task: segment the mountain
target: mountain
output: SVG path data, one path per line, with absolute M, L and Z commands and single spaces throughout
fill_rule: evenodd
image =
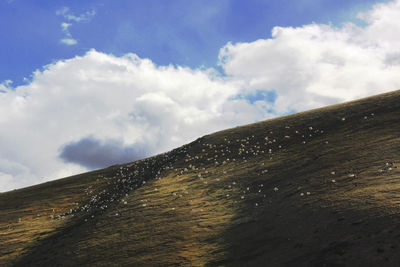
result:
M 400 111 L 400 90 L 385 94 L 234 128 L 204 136 L 191 143 L 157 156 L 0 194 L 0 266 L 64 265 L 69 266 L 117 265 L 122 266 L 166 266 L 170 265 L 211 266 L 400 266 Z

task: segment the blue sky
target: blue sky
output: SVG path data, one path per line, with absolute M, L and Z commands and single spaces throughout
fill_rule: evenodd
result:
M 381 1 L 373 0 L 192 0 L 103 1 L 99 0 L 77 1 L 53 1 L 0 0 L 0 192 L 31 185 L 119 163 L 131 161 L 173 149 L 204 135 L 220 130 L 399 89 L 400 84 L 400 0 Z
M 161 0 L 139 1 L 124 0 L 118 1 L 50 1 L 0 0 L 0 81 L 13 80 L 13 86 L 21 85 L 35 70 L 60 59 L 65 59 L 84 54 L 91 48 L 119 56 L 132 51 L 142 58 L 149 58 L 157 64 L 163 65 L 174 64 L 196 68 L 201 66 L 217 68 L 218 50 L 228 42 L 247 42 L 270 36 L 271 29 L 275 26 L 290 26 L 294 27 L 312 23 L 331 23 L 339 26 L 346 21 L 357 21 L 354 15 L 369 8 L 378 0 L 250 0 L 246 1 L 236 0 L 216 0 L 193 1 L 181 0 L 167 1 Z M 94 10 L 94 15 L 83 21 L 68 20 L 56 12 L 64 7 L 69 7 L 68 14 L 78 16 Z M 68 29 L 73 39 L 78 40 L 76 45 L 65 45 L 59 41 L 66 36 L 60 27 L 63 22 L 72 23 Z

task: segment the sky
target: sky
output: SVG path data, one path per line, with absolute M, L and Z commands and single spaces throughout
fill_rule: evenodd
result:
M 400 0 L 249 0 L 189 1 L 185 0 L 113 1 L 99 0 L 77 1 L 48 1 L 0 0 L 0 193 L 119 163 L 127 162 L 170 150 L 214 131 L 390 91 L 400 89 Z

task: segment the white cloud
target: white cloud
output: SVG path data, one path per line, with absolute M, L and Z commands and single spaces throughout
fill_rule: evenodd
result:
M 77 40 L 70 38 L 63 38 L 65 39 L 61 39 L 60 42 L 66 45 L 73 45 L 77 44 Z
M 273 108 L 279 113 L 303 110 L 358 98 L 383 92 L 400 89 L 400 36 L 399 18 L 400 14 L 400 0 L 388 3 L 376 5 L 369 11 L 358 16 L 367 24 L 363 27 L 348 23 L 339 28 L 328 25 L 312 24 L 296 28 L 288 27 L 275 27 L 272 32 L 272 38 L 259 40 L 247 43 L 228 44 L 221 49 L 220 54 L 221 64 L 227 74 L 235 79 L 245 81 L 247 90 L 252 91 L 259 89 L 276 90 L 278 97 Z
M 88 21 L 96 14 L 95 10 L 88 11 L 84 13 L 77 16 L 72 13 L 71 12 L 69 7 L 63 7 L 56 11 L 56 15 L 58 15 L 63 16 L 66 20 L 71 21 L 77 22 Z
M 108 162 L 109 157 L 101 157 L 97 160 L 82 161 L 82 155 L 92 155 L 94 151 L 112 151 L 124 159 L 138 155 L 158 153 L 178 146 L 205 134 L 221 129 L 272 117 L 268 110 L 281 114 L 340 102 L 400 88 L 400 29 L 397 22 L 400 15 L 400 0 L 378 5 L 367 12 L 358 16 L 367 22 L 363 27 L 349 23 L 339 28 L 328 25 L 311 24 L 296 28 L 286 27 L 274 27 L 271 38 L 245 43 L 228 44 L 220 50 L 220 64 L 228 76 L 222 78 L 212 69 L 193 69 L 177 66 L 157 66 L 151 60 L 140 58 L 134 54 L 117 57 L 92 50 L 83 56 L 56 62 L 34 73 L 32 83 L 11 90 L 9 81 L 0 85 L 0 181 L 0 192 L 87 170 L 73 162 L 80 162 L 85 166 L 96 166 L 101 162 Z M 274 103 L 256 100 L 248 101 L 242 97 L 260 90 L 275 90 L 277 98 Z M 60 26 L 68 32 L 71 23 L 66 22 Z M 68 9 L 59 13 L 64 16 L 69 13 Z M 85 147 L 91 151 L 79 154 Z
M 63 22 L 62 24 L 61 22 L 61 28 L 66 37 L 66 38 L 61 39 L 60 42 L 66 45 L 75 45 L 77 44 L 77 40 L 73 39 L 71 34 L 69 30 L 69 28 L 73 25 L 70 23 Z
M 5 158 L 0 158 L 0 192 L 17 188 L 21 187 L 21 185 L 30 185 L 37 182 L 38 177 L 36 177 L 33 175 L 28 167 L 20 163 L 13 161 L 11 161 Z
M 68 28 L 73 24 L 64 22 L 62 24 L 61 22 L 61 27 L 63 32 L 67 34 L 70 34 L 68 30 Z
M 129 155 L 148 155 L 168 150 L 195 139 L 201 135 L 228 127 L 259 120 L 267 116 L 266 112 L 260 107 L 251 105 L 244 100 L 230 101 L 229 99 L 238 93 L 238 86 L 218 76 L 214 70 L 202 70 L 171 66 L 156 66 L 150 59 L 142 59 L 134 54 L 117 57 L 92 50 L 85 55 L 49 65 L 42 71 L 36 71 L 32 82 L 25 86 L 21 86 L 0 95 L 0 171 L 8 182 L 0 184 L 0 191 L 37 183 L 86 170 L 84 167 L 63 161 L 80 162 L 85 166 L 96 166 L 100 163 L 109 161 L 109 157 L 99 157 L 98 162 L 82 160 L 82 155 L 91 155 L 93 151 L 110 151 L 110 153 L 126 153 L 117 158 L 129 159 Z M 91 149 L 80 154 L 80 150 Z
M 0 93 L 5 92 L 10 89 L 13 82 L 10 80 L 6 80 L 1 83 L 0 84 Z
M 68 7 L 63 7 L 56 11 L 56 15 L 62 16 L 65 19 L 70 22 L 62 22 L 61 25 L 61 29 L 65 36 L 66 37 L 62 39 L 61 38 L 60 43 L 70 46 L 75 45 L 79 42 L 77 40 L 73 38 L 71 33 L 70 32 L 70 28 L 73 24 L 71 23 L 76 23 L 87 22 L 91 20 L 95 15 L 96 13 L 94 10 L 88 11 L 78 16 L 76 16 L 72 13 L 70 12 L 70 8 Z

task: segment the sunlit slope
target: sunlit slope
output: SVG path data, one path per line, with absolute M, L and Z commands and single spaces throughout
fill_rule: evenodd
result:
M 0 195 L 0 263 L 20 265 L 134 265 L 138 266 L 159 265 L 197 265 L 330 266 L 334 265 L 361 266 L 397 266 L 400 262 L 400 170 L 398 166 L 400 159 L 400 91 L 227 130 L 205 136 L 192 143 L 167 153 L 151 158 Z

